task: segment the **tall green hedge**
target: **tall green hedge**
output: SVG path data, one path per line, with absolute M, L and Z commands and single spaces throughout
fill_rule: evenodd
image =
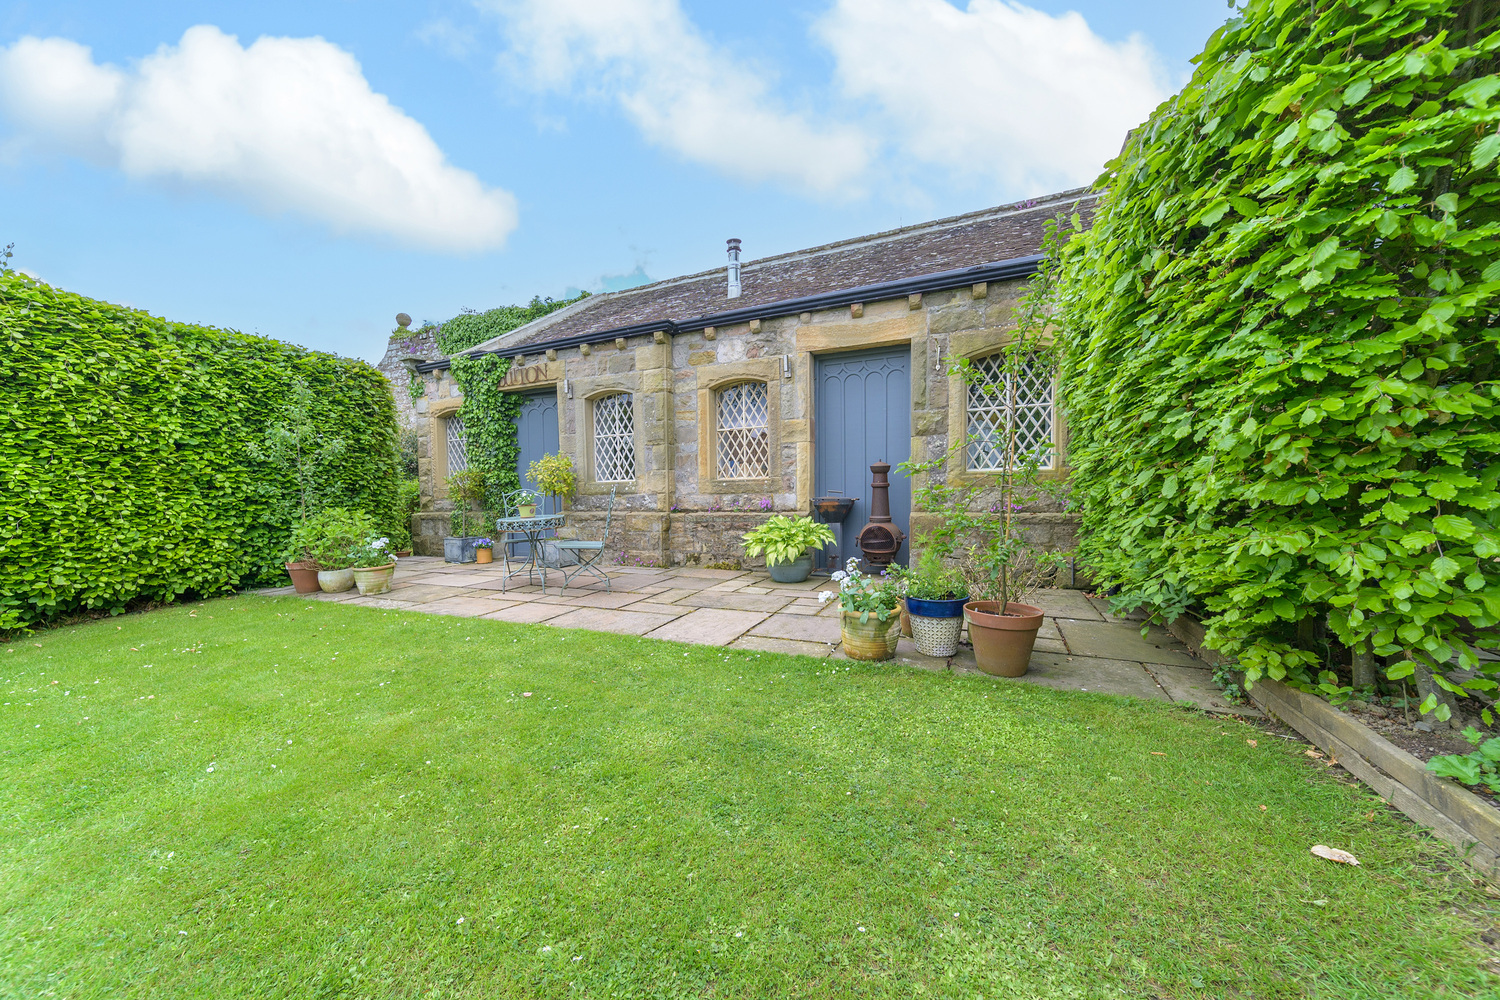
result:
M 1500 177 L 1495 169 L 1500 148 L 1500 3 L 1394 0 L 1309 2 L 1251 0 L 1210 41 L 1188 86 L 1139 128 L 1104 180 L 1110 189 L 1090 232 L 1075 237 L 1062 255 L 1060 326 L 1066 331 L 1061 376 L 1086 556 L 1107 582 L 1161 606 L 1194 605 L 1210 617 L 1209 645 L 1238 655 L 1249 672 L 1339 690 L 1332 666 L 1351 665 L 1360 655 L 1385 658 L 1391 679 L 1436 670 L 1438 685 L 1456 693 L 1496 688 L 1484 673 L 1460 685 L 1448 666 L 1479 667 L 1473 646 L 1494 646 L 1500 611 L 1500 368 Z
M 251 456 L 268 427 L 284 419 L 284 401 L 298 378 L 306 381 L 321 404 L 315 419 L 321 431 L 344 440 L 347 448 L 319 492 L 325 503 L 361 508 L 393 526 L 398 514 L 396 429 L 393 398 L 386 380 L 368 365 L 254 336 L 178 323 L 61 291 L 14 273 L 0 274 L 0 629 L 10 629 L 83 609 L 120 609 L 136 599 L 170 600 L 186 593 L 205 594 L 284 576 L 278 558 L 291 524 L 291 484 L 285 472 Z

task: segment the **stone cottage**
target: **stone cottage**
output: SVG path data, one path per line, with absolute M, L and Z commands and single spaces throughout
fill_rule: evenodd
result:
M 739 535 L 774 512 L 807 513 L 815 496 L 843 495 L 855 502 L 843 528 L 842 555 L 856 554 L 852 538 L 869 517 L 871 463 L 935 458 L 970 433 L 978 437 L 945 472 L 951 481 L 990 483 L 1000 456 L 986 444 L 999 419 L 990 395 L 970 392 L 945 362 L 967 357 L 985 371 L 1009 337 L 1018 298 L 1036 265 L 1046 222 L 1060 214 L 1090 214 L 1095 196 L 1082 189 L 740 264 L 738 240 L 729 240 L 727 267 L 588 298 L 472 349 L 514 359 L 504 387 L 523 396 L 519 430 L 522 479 L 531 460 L 559 449 L 572 457 L 580 484 L 564 533 L 598 539 L 611 493 L 617 496 L 607 546 L 609 558 L 660 565 L 738 565 L 743 557 Z M 466 466 L 460 397 L 445 358 L 410 358 L 407 366 L 427 382 L 415 404 L 423 504 L 412 527 L 417 552 L 438 554 L 450 526 L 444 476 Z M 1020 388 L 1022 438 L 1052 447 L 1044 476 L 1067 476 L 1066 428 L 1054 406 L 1052 376 L 1040 370 Z M 1072 516 L 1044 505 L 1020 517 L 1033 539 L 1060 550 L 1072 549 Z M 906 534 L 903 563 L 924 516 L 911 510 L 911 481 L 892 471 L 890 496 L 893 518 Z

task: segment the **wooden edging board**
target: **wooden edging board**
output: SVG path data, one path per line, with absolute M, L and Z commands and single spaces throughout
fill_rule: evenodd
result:
M 1269 714 L 1279 718 L 1325 752 L 1420 826 L 1428 828 L 1433 835 L 1457 848 L 1470 865 L 1492 876 L 1500 875 L 1500 811 L 1458 785 L 1430 773 L 1419 759 L 1399 748 L 1358 721 L 1334 709 L 1325 700 L 1262 677 L 1247 693 Z
M 1500 876 L 1500 811 L 1454 782 L 1433 775 L 1420 760 L 1399 748 L 1357 720 L 1333 708 L 1326 701 L 1264 677 L 1247 690 L 1248 696 L 1268 714 L 1275 716 L 1329 754 L 1392 805 L 1435 836 L 1459 849 L 1470 865 L 1492 876 Z M 1204 626 L 1191 616 L 1182 615 L 1168 627 L 1197 656 L 1214 666 L 1233 662 L 1215 651 L 1203 648 Z

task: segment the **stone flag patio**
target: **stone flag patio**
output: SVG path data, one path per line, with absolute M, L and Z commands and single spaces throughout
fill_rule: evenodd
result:
M 559 591 L 561 573 L 549 570 L 547 593 L 535 583 L 502 590 L 503 564 L 449 564 L 437 557 L 401 558 L 390 593 L 366 598 L 355 592 L 307 595 L 309 599 L 344 602 L 351 605 L 621 633 L 689 643 L 826 658 L 842 658 L 837 604 L 819 605 L 817 592 L 833 587 L 825 576 L 793 585 L 773 582 L 764 571 L 610 566 L 611 590 L 596 580 Z M 1143 637 L 1140 622 L 1115 617 L 1104 601 L 1073 590 L 1045 590 L 1033 599 L 1047 614 L 1027 674 L 1019 681 L 1055 687 L 1193 704 L 1210 711 L 1257 716 L 1254 708 L 1229 705 L 1211 681 L 1209 668 L 1166 631 L 1153 625 Z M 951 659 L 931 658 L 918 653 L 910 639 L 901 639 L 895 662 L 924 669 L 981 675 L 966 643 Z M 292 587 L 261 590 L 264 594 L 290 595 Z

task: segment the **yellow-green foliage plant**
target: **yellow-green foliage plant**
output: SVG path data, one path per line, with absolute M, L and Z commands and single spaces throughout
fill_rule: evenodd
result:
M 341 506 L 374 514 L 382 531 L 398 517 L 396 423 L 390 384 L 371 365 L 235 332 L 171 322 L 146 313 L 74 295 L 13 272 L 0 270 L 0 631 L 86 610 L 118 611 L 139 600 L 169 601 L 185 593 L 209 594 L 285 577 L 280 562 L 306 495 L 310 506 Z M 318 464 L 312 482 L 275 457 L 276 428 L 305 419 L 316 429 L 312 437 L 343 442 L 338 461 Z
M 1058 321 L 1066 332 L 1059 383 L 1070 426 L 1070 463 L 1083 522 L 1082 554 L 1104 584 L 1119 584 L 1126 600 L 1197 609 L 1209 620 L 1207 645 L 1237 656 L 1251 679 L 1267 675 L 1341 695 L 1347 666 L 1355 684 L 1372 682 L 1371 665 L 1383 661 L 1392 680 L 1416 675 L 1440 719 L 1448 714 L 1438 697 L 1495 689 L 1496 660 L 1481 662 L 1475 647 L 1494 647 L 1500 611 L 1500 461 L 1500 321 L 1500 75 L 1500 3 L 1385 0 L 1316 3 L 1251 0 L 1208 42 L 1190 84 L 1139 127 L 1100 183 L 1110 188 L 1088 231 L 1062 250 Z M 1444 676 L 1451 664 L 1481 671 L 1470 680 Z

